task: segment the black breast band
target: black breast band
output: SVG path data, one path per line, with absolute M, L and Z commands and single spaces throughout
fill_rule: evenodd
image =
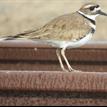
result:
M 95 20 L 93 20 L 87 17 L 79 12 L 77 12 L 85 18 L 89 20 L 92 24 L 96 25 L 96 24 Z

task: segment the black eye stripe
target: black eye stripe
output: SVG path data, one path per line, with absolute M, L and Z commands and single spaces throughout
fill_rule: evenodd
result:
M 98 5 L 96 6 L 94 6 L 90 7 L 91 12 L 92 11 L 96 8 L 97 8 L 101 7 Z
M 95 9 L 95 6 L 91 7 L 90 8 L 91 11 Z
M 97 5 L 96 8 L 99 8 L 101 6 Z

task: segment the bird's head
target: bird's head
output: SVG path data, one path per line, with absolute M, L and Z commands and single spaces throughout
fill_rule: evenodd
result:
M 95 19 L 98 15 L 102 15 L 107 16 L 107 13 L 104 13 L 101 9 L 100 5 L 99 5 L 95 3 L 89 3 L 84 5 L 80 8 L 79 12 L 83 13 L 83 14 L 91 17 Z

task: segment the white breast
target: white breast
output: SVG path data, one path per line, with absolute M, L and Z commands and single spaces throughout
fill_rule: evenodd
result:
M 61 48 L 76 48 L 81 46 L 87 43 L 92 37 L 92 33 L 90 31 L 90 33 L 85 36 L 85 37 L 80 40 L 76 41 L 65 41 L 51 40 L 45 40 L 44 43 L 45 43 L 54 47 Z M 42 42 L 42 43 L 43 43 L 44 42 Z
M 82 46 L 88 42 L 92 37 L 92 33 L 90 33 L 85 36 L 85 37 L 78 41 L 74 42 L 70 41 L 72 42 L 69 42 L 67 48 L 76 48 Z

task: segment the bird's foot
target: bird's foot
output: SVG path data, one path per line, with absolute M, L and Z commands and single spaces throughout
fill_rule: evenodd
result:
M 82 72 L 80 70 L 76 70 L 72 68 L 67 69 L 63 68 L 63 71 L 66 72 Z
M 69 72 L 69 70 L 63 67 L 61 67 L 64 72 Z
M 74 72 L 76 70 L 71 67 L 67 68 L 69 69 L 69 72 Z
M 69 70 L 65 69 L 62 70 L 65 72 L 69 72 Z
M 69 69 L 69 72 L 80 72 L 82 71 L 74 69 L 71 67 L 67 68 Z

